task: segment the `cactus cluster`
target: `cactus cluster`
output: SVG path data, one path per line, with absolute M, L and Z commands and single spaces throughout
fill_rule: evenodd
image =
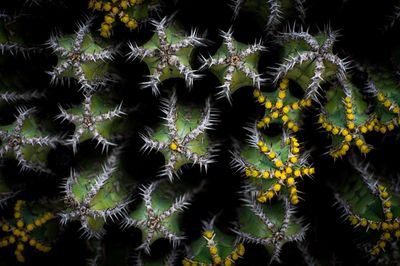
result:
M 18 0 L 0 2 L 0 265 L 134 265 L 230 266 L 235 265 L 325 265 L 338 263 L 361 265 L 396 265 L 400 263 L 400 184 L 398 164 L 400 109 L 398 22 L 398 3 L 385 3 L 378 10 L 376 4 L 339 1 L 327 7 L 315 0 L 237 0 L 215 1 L 154 0 L 91 0 L 79 1 Z M 376 16 L 363 17 L 356 23 L 366 23 L 368 30 L 354 29 L 352 13 L 362 7 Z

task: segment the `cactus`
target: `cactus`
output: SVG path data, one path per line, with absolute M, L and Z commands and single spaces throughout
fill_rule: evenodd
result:
M 190 59 L 194 48 L 204 45 L 203 43 L 203 39 L 197 36 L 196 30 L 193 30 L 189 36 L 182 36 L 177 29 L 170 25 L 167 18 L 163 18 L 160 22 L 154 21 L 152 23 L 155 28 L 153 37 L 147 42 L 141 46 L 134 43 L 129 43 L 130 53 L 128 54 L 130 59 L 134 59 L 138 58 L 144 61 L 150 70 L 149 81 L 141 83 L 143 88 L 151 87 L 152 93 L 158 95 L 159 93 L 159 86 L 161 82 L 169 78 L 179 77 L 185 79 L 186 84 L 189 88 L 193 86 L 193 81 L 200 78 L 200 75 L 190 67 Z
M 193 264 L 202 266 L 211 265 L 226 265 L 224 266 L 234 265 L 237 260 L 243 256 L 245 252 L 245 246 L 241 243 L 236 243 L 235 237 L 224 233 L 214 226 L 216 216 L 209 222 L 204 224 L 204 227 L 201 238 L 192 243 L 190 248 L 188 247 L 186 252 L 189 256 L 184 259 L 182 263 L 184 266 Z
M 78 25 L 78 29 L 74 35 L 60 36 L 52 36 L 47 43 L 49 48 L 53 50 L 59 58 L 58 62 L 53 71 L 50 71 L 51 81 L 53 83 L 63 82 L 72 78 L 76 79 L 81 87 L 82 90 L 86 92 L 95 90 L 98 86 L 103 85 L 105 81 L 104 79 L 107 72 L 107 64 L 103 61 L 108 60 L 112 60 L 116 50 L 115 48 L 104 48 L 97 43 L 89 33 L 90 31 L 91 21 L 88 20 Z
M 141 229 L 143 242 L 137 249 L 143 249 L 148 254 L 150 254 L 150 245 L 156 240 L 160 238 L 167 238 L 175 248 L 184 238 L 179 231 L 179 213 L 189 206 L 189 201 L 190 197 L 187 193 L 175 198 L 170 196 L 176 195 L 173 190 L 178 190 L 164 181 L 164 183 L 160 182 L 154 182 L 147 186 L 141 189 L 142 202 L 137 209 L 130 213 L 128 217 L 124 220 L 123 225 L 125 228 L 134 226 Z
M 226 32 L 221 31 L 221 36 L 223 39 L 223 43 L 214 56 L 207 59 L 202 57 L 203 64 L 202 68 L 208 67 L 218 78 L 222 84 L 219 88 L 223 89 L 218 94 L 219 97 L 225 97 L 229 100 L 232 93 L 241 87 L 246 86 L 254 86 L 259 89 L 263 80 L 257 70 L 258 63 L 260 52 L 266 49 L 261 44 L 256 42 L 252 45 L 246 45 L 236 41 L 232 35 L 233 33 L 231 29 Z
M 102 166 L 97 173 L 96 168 L 91 167 L 77 173 L 72 170 L 70 177 L 67 178 L 63 186 L 65 195 L 64 200 L 69 208 L 59 214 L 61 220 L 61 224 L 65 224 L 73 220 L 79 220 L 81 223 L 82 234 L 90 238 L 92 237 L 99 238 L 105 233 L 103 227 L 106 220 L 111 219 L 120 218 L 124 216 L 127 206 L 130 202 L 127 189 L 128 182 L 121 171 L 117 170 L 118 158 L 118 151 L 114 151 L 106 160 L 103 166 Z
M 241 150 L 234 153 L 233 165 L 250 178 L 250 183 L 255 187 L 258 201 L 263 203 L 274 198 L 281 192 L 282 188 L 286 188 L 286 194 L 290 195 L 290 199 L 293 205 L 299 203 L 298 191 L 296 185 L 303 176 L 309 176 L 314 174 L 315 169 L 307 165 L 307 156 L 300 153 L 300 145 L 295 137 L 289 137 L 282 139 L 278 137 L 272 138 L 268 138 L 268 143 L 265 139 L 259 132 L 253 130 L 250 134 L 249 145 L 245 146 Z
M 261 205 L 254 200 L 255 199 L 248 198 L 245 205 L 239 211 L 241 214 L 239 218 L 239 223 L 240 227 L 236 231 L 241 242 L 248 243 L 252 243 L 264 245 L 269 252 L 271 252 L 271 260 L 279 260 L 279 254 L 283 245 L 287 242 L 296 241 L 300 241 L 304 238 L 305 232 L 307 228 L 302 226 L 299 220 L 294 217 L 294 210 L 286 198 L 281 201 L 281 202 L 269 205 Z
M 336 158 L 345 155 L 350 148 L 350 146 L 353 142 L 357 146 L 362 154 L 370 152 L 371 146 L 365 143 L 364 134 L 372 130 L 377 121 L 368 114 L 368 105 L 362 98 L 362 96 L 350 82 L 344 90 L 338 89 L 334 87 L 326 93 L 327 103 L 322 113 L 319 117 L 319 122 L 324 129 L 332 136 L 332 147 L 330 151 L 331 157 Z
M 0 158 L 11 157 L 16 159 L 22 170 L 28 170 L 41 171 L 50 173 L 46 166 L 47 154 L 50 148 L 54 148 L 57 143 L 61 143 L 58 137 L 43 136 L 42 133 L 32 115 L 35 109 L 28 109 L 21 107 L 18 111 L 18 115 L 15 122 L 11 125 L 1 127 L 0 132 L 0 136 L 2 143 L 0 150 Z
M 181 265 L 194 266 L 335 264 L 368 265 L 395 265 L 400 259 L 399 241 L 400 237 L 400 184 L 397 155 L 399 147 L 400 101 L 399 82 L 398 1 L 374 2 L 290 0 L 165 1 L 161 0 L 16 0 L 0 2 L 0 265 L 89 265 L 93 266 L 128 265 Z
M 299 130 L 301 125 L 298 121 L 301 120 L 301 112 L 303 108 L 311 106 L 312 102 L 310 99 L 302 99 L 298 100 L 292 95 L 288 89 L 289 81 L 288 79 L 283 79 L 279 85 L 279 89 L 272 92 L 264 93 L 257 89 L 253 90 L 253 96 L 257 99 L 258 103 L 262 104 L 266 109 L 264 117 L 257 124 L 257 128 L 261 129 L 270 126 L 268 125 L 275 122 L 279 123 L 283 123 L 285 127 L 295 133 Z
M 392 241 L 396 242 L 400 237 L 399 216 L 398 195 L 393 194 L 388 186 L 378 180 L 371 172 L 368 166 L 365 166 L 357 162 L 354 166 L 356 172 L 345 181 L 347 182 L 343 188 L 341 193 L 337 192 L 335 195 L 339 204 L 343 209 L 345 214 L 352 225 L 366 230 L 373 237 L 380 235 L 375 245 L 370 250 L 371 256 L 376 256 L 385 251 L 387 244 Z M 354 178 L 358 175 L 362 178 Z
M 167 176 L 170 180 L 181 172 L 180 167 L 188 163 L 199 164 L 201 168 L 207 169 L 208 165 L 214 162 L 213 153 L 217 150 L 211 143 L 205 131 L 211 129 L 216 120 L 215 114 L 211 107 L 210 100 L 206 100 L 206 106 L 202 112 L 190 106 L 178 105 L 176 93 L 174 91 L 170 98 L 162 100 L 162 110 L 165 115 L 164 119 L 167 123 L 158 128 L 153 132 L 149 128 L 146 135 L 142 133 L 142 138 L 144 142 L 142 150 L 157 150 L 163 153 L 166 162 L 161 174 Z
M 274 80 L 276 82 L 283 78 L 295 80 L 304 90 L 306 98 L 311 98 L 317 100 L 320 93 L 320 88 L 322 81 L 335 76 L 341 84 L 346 82 L 348 63 L 333 53 L 332 48 L 336 39 L 337 33 L 329 29 L 315 37 L 305 31 L 296 32 L 294 29 L 286 33 L 281 33 L 280 40 L 284 45 L 285 61 L 275 69 Z
M 116 129 L 115 125 L 119 122 L 114 120 L 119 117 L 126 114 L 122 110 L 122 106 L 121 104 L 117 106 L 112 110 L 108 111 L 107 105 L 104 101 L 104 96 L 94 95 L 91 92 L 84 95 L 84 101 L 82 105 L 74 109 L 69 113 L 60 106 L 60 114 L 56 117 L 62 121 L 67 120 L 75 125 L 75 131 L 71 138 L 66 141 L 72 146 L 75 153 L 77 150 L 77 144 L 91 138 L 97 141 L 97 145 L 101 144 L 103 151 L 108 149 L 109 146 L 113 146 L 117 145 L 109 140 L 114 130 Z

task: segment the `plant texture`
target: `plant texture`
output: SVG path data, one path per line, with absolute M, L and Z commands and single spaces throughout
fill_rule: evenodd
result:
M 367 265 L 400 265 L 400 173 L 399 168 L 400 82 L 399 1 L 240 0 L 80 0 L 5 0 L 0 2 L 0 265 L 111 266 L 156 266 Z

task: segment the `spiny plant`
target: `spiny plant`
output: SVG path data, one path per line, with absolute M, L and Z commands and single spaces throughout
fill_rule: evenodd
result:
M 150 150 L 160 151 L 165 156 L 165 165 L 161 171 L 161 175 L 165 175 L 171 180 L 181 172 L 181 167 L 186 164 L 190 163 L 195 164 L 199 164 L 200 168 L 207 170 L 208 165 L 215 161 L 213 158 L 216 151 L 216 147 L 212 145 L 210 140 L 205 131 L 211 129 L 217 120 L 216 115 L 211 106 L 209 98 L 202 112 L 194 106 L 177 104 L 177 97 L 174 90 L 169 99 L 163 99 L 161 107 L 165 117 L 163 118 L 166 122 L 155 130 L 148 129 L 146 134 L 141 135 L 144 142 L 142 149 L 145 151 Z
M 117 106 L 112 110 L 109 109 L 104 101 L 105 96 L 100 94 L 86 93 L 84 96 L 84 101 L 81 106 L 72 109 L 70 114 L 60 106 L 60 114 L 55 118 L 65 121 L 65 120 L 75 125 L 75 133 L 67 140 L 68 144 L 72 145 L 74 152 L 76 152 L 78 144 L 86 140 L 91 138 L 97 141 L 97 145 L 101 144 L 103 151 L 108 149 L 109 146 L 113 146 L 117 145 L 110 140 L 112 133 L 119 126 L 118 121 L 114 121 L 119 117 L 126 114 L 122 110 L 122 106 L 121 104 Z
M 389 153 L 398 153 L 400 115 L 398 23 L 394 1 L 373 2 L 296 0 L 227 0 L 223 1 L 139 0 L 92 0 L 82 1 L 16 0 L 0 2 L 0 265 L 103 265 L 196 266 L 333 264 L 370 265 L 393 265 L 399 262 L 400 215 L 400 185 L 396 157 Z M 366 16 L 355 20 L 354 13 Z M 332 207 L 333 201 L 340 207 L 339 211 Z
M 294 216 L 294 208 L 286 198 L 283 198 L 280 202 L 276 202 L 270 205 L 262 205 L 256 201 L 250 196 L 244 199 L 246 203 L 239 211 L 240 214 L 239 219 L 239 228 L 235 230 L 241 242 L 248 243 L 253 243 L 263 245 L 271 254 L 271 260 L 279 260 L 279 255 L 283 245 L 287 242 L 296 241 L 303 241 L 307 227 L 303 227 L 299 219 Z
M 59 213 L 61 225 L 74 220 L 80 220 L 82 233 L 88 237 L 100 238 L 104 233 L 103 225 L 107 219 L 113 220 L 123 217 L 126 212 L 126 209 L 130 201 L 129 199 L 128 188 L 129 183 L 122 172 L 118 170 L 118 155 L 119 151 L 113 151 L 113 154 L 109 156 L 101 167 L 91 167 L 78 172 L 71 170 L 71 175 L 65 181 L 63 186 L 65 195 L 64 200 L 68 208 Z
M 263 118 L 257 123 L 257 128 L 260 129 L 267 127 L 271 124 L 276 123 L 281 123 L 291 131 L 295 133 L 300 129 L 302 117 L 301 118 L 303 108 L 310 107 L 312 103 L 311 99 L 298 99 L 294 96 L 292 94 L 288 88 L 290 82 L 289 79 L 283 79 L 279 85 L 279 89 L 272 92 L 263 92 L 256 88 L 253 92 L 254 97 L 257 99 L 257 102 L 265 107 L 265 114 Z
M 194 265 L 193 264 L 202 266 L 211 265 L 222 265 L 227 266 L 232 265 L 245 254 L 245 248 L 243 244 L 237 242 L 235 237 L 227 234 L 216 228 L 214 224 L 216 217 L 215 217 L 209 222 L 205 222 L 203 226 L 202 236 L 186 248 L 186 258 L 182 261 L 182 265 L 186 266 Z
M 263 80 L 257 70 L 260 51 L 266 50 L 259 42 L 252 45 L 246 45 L 234 40 L 232 35 L 233 33 L 231 29 L 226 32 L 221 31 L 221 36 L 223 39 L 223 43 L 214 56 L 209 58 L 202 57 L 203 64 L 202 68 L 208 67 L 218 78 L 222 84 L 219 88 L 223 89 L 217 94 L 221 97 L 226 97 L 230 100 L 230 95 L 238 89 L 244 86 L 254 86 L 259 89 Z
M 263 203 L 271 200 L 281 192 L 282 188 L 286 188 L 286 194 L 289 194 L 292 204 L 299 204 L 298 190 L 296 186 L 300 179 L 306 176 L 314 175 L 315 170 L 313 167 L 309 167 L 307 163 L 307 154 L 300 154 L 300 145 L 295 137 L 286 137 L 282 139 L 278 137 L 273 138 L 269 137 L 267 143 L 264 136 L 260 135 L 255 129 L 250 134 L 249 145 L 245 146 L 240 150 L 234 153 L 233 160 L 233 165 L 243 173 L 250 179 L 251 190 L 256 192 L 258 201 Z
M 141 229 L 143 242 L 137 249 L 142 249 L 148 254 L 150 254 L 150 245 L 156 240 L 160 238 L 167 238 L 175 248 L 185 238 L 180 234 L 179 223 L 180 213 L 189 206 L 190 194 L 182 194 L 181 196 L 174 198 L 178 189 L 173 187 L 170 183 L 160 181 L 158 182 L 154 182 L 147 186 L 141 189 L 141 193 L 142 201 L 136 210 L 129 214 L 127 218 L 123 222 L 123 227 L 125 228 L 134 226 Z
M 34 119 L 32 114 L 35 110 L 33 108 L 29 109 L 22 107 L 18 108 L 18 114 L 14 123 L 10 125 L 0 127 L 0 137 L 1 141 L 0 154 L 1 158 L 11 157 L 16 159 L 22 170 L 32 170 L 36 171 L 51 172 L 46 168 L 47 154 L 50 149 L 55 147 L 56 144 L 60 143 L 60 138 L 55 136 L 43 135 L 45 134 Z
M 63 82 L 71 78 L 75 78 L 83 91 L 90 91 L 95 90 L 98 86 L 103 85 L 105 81 L 104 77 L 107 73 L 107 64 L 105 64 L 105 60 L 112 60 L 117 50 L 116 48 L 111 48 L 103 47 L 91 36 L 90 31 L 91 22 L 89 19 L 84 22 L 78 24 L 78 29 L 74 35 L 62 36 L 53 35 L 47 42 L 48 46 L 58 57 L 58 61 L 53 71 L 48 72 L 51 77 L 51 83 Z
M 192 30 L 191 34 L 187 36 L 181 34 L 178 29 L 169 24 L 170 21 L 165 17 L 160 21 L 152 21 L 152 23 L 155 28 L 153 37 L 147 42 L 141 46 L 134 43 L 129 43 L 130 52 L 128 53 L 129 59 L 134 59 L 138 58 L 146 63 L 150 72 L 149 81 L 141 83 L 144 88 L 150 87 L 155 95 L 159 94 L 159 86 L 161 82 L 167 79 L 176 77 L 185 79 L 186 85 L 191 88 L 195 79 L 199 79 L 201 76 L 191 69 L 190 62 L 191 56 L 194 48 L 204 45 L 202 37 L 197 36 L 196 30 Z
M 301 30 L 298 32 L 293 28 L 288 31 L 283 33 L 279 36 L 279 40 L 284 46 L 285 60 L 279 66 L 275 68 L 274 81 L 277 82 L 283 78 L 293 79 L 301 86 L 306 93 L 305 97 L 317 100 L 320 93 L 320 86 L 323 81 L 333 76 L 337 78 L 340 83 L 344 83 L 346 79 L 346 72 L 348 67 L 348 63 L 333 53 L 332 49 L 336 39 L 337 33 L 329 29 L 314 37 L 306 31 Z

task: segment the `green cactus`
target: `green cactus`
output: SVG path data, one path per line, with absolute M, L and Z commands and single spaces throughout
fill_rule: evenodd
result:
M 251 190 L 256 193 L 258 202 L 263 203 L 274 198 L 282 192 L 282 188 L 286 188 L 284 193 L 289 195 L 292 204 L 298 204 L 299 200 L 297 187 L 296 185 L 303 176 L 309 176 L 314 174 L 315 170 L 313 167 L 309 167 L 306 154 L 300 154 L 300 145 L 295 137 L 289 137 L 285 138 L 277 137 L 266 137 L 254 129 L 251 133 L 249 144 L 244 146 L 238 151 L 234 153 L 233 161 L 233 165 L 248 177 L 250 184 L 255 187 Z
M 246 205 L 239 209 L 239 227 L 236 231 L 241 242 L 246 243 L 250 243 L 263 245 L 271 254 L 271 261 L 275 260 L 279 261 L 279 254 L 283 245 L 288 242 L 293 242 L 301 241 L 304 237 L 307 227 L 302 227 L 301 222 L 294 215 L 294 209 L 285 198 L 278 202 L 271 204 L 260 204 L 252 198 L 248 198 L 246 201 Z
M 51 77 L 51 82 L 57 84 L 67 82 L 72 78 L 76 79 L 78 83 L 83 91 L 94 91 L 99 85 L 104 85 L 109 66 L 106 62 L 112 60 L 118 49 L 106 47 L 93 38 L 90 32 L 91 21 L 90 20 L 78 25 L 78 29 L 75 34 L 63 36 L 52 36 L 47 43 L 48 47 L 58 56 L 58 60 L 57 64 L 52 71 L 48 72 Z
M 337 33 L 329 29 L 315 37 L 308 33 L 303 31 L 297 32 L 293 28 L 292 32 L 282 33 L 280 38 L 283 45 L 283 54 L 284 62 L 277 67 L 273 76 L 276 83 L 283 78 L 292 80 L 299 84 L 304 91 L 306 98 L 311 98 L 318 101 L 318 97 L 320 93 L 320 87 L 323 82 L 336 77 L 342 85 L 346 82 L 348 63 L 333 53 L 332 48 L 336 39 Z
M 187 87 L 192 88 L 194 80 L 199 79 L 200 75 L 196 73 L 196 71 L 191 68 L 190 62 L 194 47 L 195 48 L 203 45 L 203 39 L 197 36 L 196 30 L 193 30 L 189 36 L 182 35 L 178 29 L 170 24 L 166 17 L 159 22 L 153 21 L 153 24 L 155 28 L 154 34 L 150 40 L 141 46 L 134 43 L 129 43 L 130 52 L 128 55 L 129 60 L 138 58 L 146 63 L 150 72 L 148 81 L 142 83 L 142 87 L 146 88 L 149 87 L 152 89 L 152 93 L 156 95 L 160 93 L 158 87 L 162 81 L 171 78 L 184 78 L 186 83 Z
M 170 98 L 162 100 L 162 110 L 165 115 L 164 119 L 167 123 L 160 126 L 153 131 L 149 128 L 146 134 L 142 134 L 142 138 L 144 142 L 142 150 L 154 150 L 159 151 L 164 155 L 166 163 L 160 175 L 167 176 L 171 181 L 175 175 L 179 175 L 182 166 L 189 163 L 198 164 L 207 170 L 208 165 L 215 161 L 213 158 L 216 148 L 211 142 L 209 138 L 206 134 L 206 130 L 210 130 L 216 121 L 216 117 L 214 111 L 212 110 L 210 100 L 207 100 L 203 112 L 194 106 L 181 104 L 177 104 L 177 97 L 174 91 Z
M 327 101 L 322 112 L 319 117 L 319 122 L 324 129 L 332 136 L 332 147 L 329 154 L 334 158 L 337 158 L 345 155 L 350 148 L 351 144 L 354 143 L 359 149 L 362 154 L 370 152 L 371 146 L 365 143 L 365 139 L 363 134 L 373 130 L 376 121 L 372 116 L 368 114 L 368 104 L 364 100 L 362 96 L 350 82 L 347 87 L 343 90 L 335 86 L 326 92 Z
M 77 150 L 77 145 L 82 142 L 89 139 L 93 139 L 97 141 L 97 145 L 101 144 L 103 151 L 108 149 L 111 146 L 117 145 L 111 141 L 112 136 L 122 130 L 120 122 L 118 118 L 125 114 L 122 110 L 122 104 L 118 105 L 112 110 L 106 95 L 87 93 L 84 97 L 84 101 L 81 106 L 77 106 L 69 111 L 64 110 L 60 105 L 60 114 L 56 117 L 62 121 L 67 120 L 75 125 L 75 132 L 66 142 L 72 146 L 75 153 Z
M 186 251 L 187 255 L 182 264 L 185 266 L 196 265 L 203 266 L 222 265 L 227 266 L 234 265 L 237 260 L 243 256 L 245 252 L 245 246 L 241 243 L 237 243 L 235 236 L 224 233 L 214 226 L 215 216 L 209 223 L 205 223 L 201 238 L 198 239 L 191 244 Z
M 370 67 L 367 67 L 367 72 L 369 76 L 369 85 L 368 83 L 369 92 L 372 93 L 376 100 L 377 105 L 374 111 L 377 117 L 377 122 L 373 130 L 378 131 L 384 134 L 388 131 L 392 131 L 395 127 L 399 125 L 400 121 L 400 97 L 398 83 L 392 75 L 390 75 L 388 70 L 382 69 L 378 69 Z
M 35 110 L 33 109 L 27 109 L 22 107 L 18 109 L 18 115 L 15 122 L 10 125 L 0 127 L 0 138 L 2 142 L 0 148 L 0 158 L 15 158 L 23 171 L 28 170 L 40 171 L 50 173 L 50 170 L 46 167 L 47 159 L 47 155 L 50 149 L 55 147 L 55 145 L 61 142 L 60 138 L 56 136 L 52 137 L 46 134 L 42 127 L 39 126 L 38 120 L 34 118 L 32 114 Z
M 132 185 L 123 172 L 118 169 L 119 150 L 114 152 L 108 157 L 103 165 L 98 163 L 94 166 L 92 162 L 87 162 L 79 172 L 71 171 L 71 175 L 66 179 L 63 185 L 67 209 L 59 213 L 61 220 L 61 224 L 65 224 L 71 221 L 78 220 L 81 222 L 82 235 L 91 238 L 100 238 L 105 232 L 103 227 L 106 221 L 123 217 L 127 207 L 130 202 L 129 195 L 129 186 Z
M 17 0 L 0 2 L 0 266 L 26 262 L 30 265 L 86 265 L 94 266 L 125 265 L 212 266 L 284 264 L 288 265 L 311 264 L 394 265 L 400 260 L 400 191 L 397 160 L 400 118 L 399 55 L 397 1 L 374 2 L 281 0 L 172 1 L 147 0 Z M 333 198 L 344 211 L 346 224 L 340 225 L 340 214 L 331 207 Z M 90 13 L 77 25 L 72 24 L 86 12 Z M 378 176 L 368 164 L 375 166 L 382 176 Z M 200 227 L 204 217 L 214 217 Z M 157 110 L 162 112 L 162 118 L 155 118 Z M 176 90 L 183 89 L 178 99 Z M 223 97 L 229 101 L 217 101 Z
M 238 89 L 245 86 L 254 86 L 259 89 L 264 80 L 258 72 L 257 68 L 260 55 L 260 53 L 266 49 L 259 42 L 252 45 L 246 45 L 235 40 L 232 35 L 233 33 L 231 29 L 226 32 L 221 31 L 221 36 L 223 39 L 223 43 L 214 56 L 209 58 L 202 57 L 203 64 L 202 68 L 209 68 L 212 73 L 216 75 L 222 85 L 219 88 L 223 89 L 218 94 L 219 97 L 226 97 L 229 101 L 232 94 Z
M 123 223 L 123 227 L 125 228 L 133 226 L 142 229 L 142 239 L 143 243 L 136 249 L 143 250 L 148 254 L 150 254 L 150 245 L 159 238 L 166 238 L 171 242 L 174 248 L 184 239 L 180 231 L 180 213 L 189 206 L 190 194 L 179 193 L 179 188 L 164 180 L 164 181 L 153 182 L 149 185 L 142 188 L 141 193 L 142 200 L 137 208 L 127 216 Z
M 379 180 L 373 175 L 368 167 L 356 162 L 354 165 L 355 171 L 351 172 L 343 185 L 335 195 L 340 207 L 342 207 L 350 223 L 354 226 L 366 230 L 371 239 L 375 239 L 376 243 L 370 250 L 371 256 L 376 256 L 385 251 L 387 244 L 393 241 L 396 242 L 400 237 L 399 214 L 400 216 L 399 196 L 391 191 L 393 187 L 386 186 L 383 180 Z

